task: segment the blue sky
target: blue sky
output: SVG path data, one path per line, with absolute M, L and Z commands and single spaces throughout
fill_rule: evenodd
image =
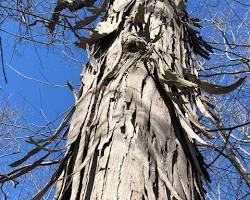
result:
M 38 123 L 44 123 L 44 117 L 41 116 L 40 109 L 45 113 L 49 120 L 51 120 L 73 103 L 73 96 L 69 89 L 66 85 L 66 81 L 69 80 L 77 87 L 80 82 L 80 74 L 83 65 L 86 60 L 86 58 L 83 50 L 77 49 L 72 44 L 75 55 L 79 56 L 73 59 L 79 59 L 74 64 L 69 57 L 68 52 L 64 48 L 50 47 L 45 46 L 35 43 L 31 44 L 26 41 L 17 44 L 14 50 L 16 37 L 15 38 L 3 33 L 1 35 L 2 38 L 5 66 L 8 82 L 8 84 L 5 84 L 3 78 L 3 74 L 1 74 L 1 84 L 2 90 L 11 96 L 10 99 L 13 104 L 17 106 L 25 106 L 26 110 L 22 113 L 26 119 Z M 11 67 L 26 76 L 45 82 L 50 82 L 53 84 L 51 85 L 44 84 L 37 81 L 26 78 L 14 71 Z M 59 86 L 53 86 L 54 84 Z
M 0 76 L 0 85 L 1 87 L 0 94 L 7 98 L 10 105 L 16 108 L 19 112 L 21 118 L 15 123 L 24 125 L 32 129 L 37 130 L 39 126 L 43 126 L 56 118 L 74 103 L 74 98 L 72 93 L 66 85 L 66 81 L 69 80 L 75 85 L 77 90 L 80 83 L 80 76 L 83 66 L 86 61 L 86 53 L 81 49 L 76 48 L 74 44 L 69 45 L 66 47 L 62 46 L 47 46 L 24 40 L 21 41 L 7 33 L 1 31 L 0 34 L 2 40 L 5 68 L 8 81 L 6 85 L 1 69 Z M 27 181 L 25 185 L 21 184 L 15 189 L 10 190 L 4 186 L 5 191 L 9 192 L 9 199 L 16 200 L 22 190 L 21 200 L 26 198 L 33 191 L 34 195 L 34 186 Z M 27 145 L 23 140 L 19 140 L 22 152 L 16 156 L 7 157 L 1 158 L 0 163 L 2 170 L 8 170 L 7 164 L 12 161 L 21 157 L 26 151 L 33 146 Z M 16 32 L 15 28 L 17 28 L 15 23 L 9 22 L 0 28 L 10 31 Z M 17 137 L 23 137 L 32 133 L 28 131 L 20 130 L 15 133 Z M 41 186 L 45 184 L 46 178 L 38 184 Z M 55 128 L 60 121 L 56 121 L 52 127 Z M 0 156 L 4 155 L 6 152 L 0 150 Z M 0 191 L 0 200 L 4 197 Z M 43 170 L 35 173 L 35 174 L 43 173 Z M 49 86 L 49 82 L 54 84 Z M 50 175 L 44 174 L 43 177 Z M 46 172 L 51 171 L 48 168 Z M 24 76 L 32 78 L 24 78 Z

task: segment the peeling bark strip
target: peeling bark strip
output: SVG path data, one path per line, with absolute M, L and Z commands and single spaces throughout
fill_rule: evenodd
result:
M 203 199 L 202 178 L 209 179 L 208 174 L 204 169 L 202 159 L 195 147 L 194 141 L 204 142 L 192 129 L 192 125 L 205 134 L 207 133 L 199 124 L 189 99 L 196 99 L 195 88 L 198 82 L 194 83 L 183 73 L 187 71 L 191 74 L 195 70 L 191 59 L 191 52 L 208 57 L 207 50 L 211 50 L 209 46 L 197 36 L 197 32 L 190 31 L 192 22 L 185 12 L 185 3 L 181 0 L 116 0 L 109 3 L 107 17 L 93 30 L 89 39 L 83 38 L 77 45 L 81 47 L 89 46 L 90 60 L 86 66 L 83 81 L 85 85 L 77 104 L 68 135 L 68 144 L 69 150 L 66 154 L 68 159 L 57 185 L 57 199 L 74 200 L 78 199 L 123 200 L 152 200 L 161 199 L 194 200 Z M 198 96 L 199 108 L 204 109 Z

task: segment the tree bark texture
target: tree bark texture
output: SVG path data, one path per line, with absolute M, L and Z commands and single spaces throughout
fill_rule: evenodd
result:
M 196 72 L 190 59 L 194 56 L 189 50 L 185 31 L 187 31 L 184 20 L 186 16 L 185 3 L 181 0 L 116 0 L 108 3 L 108 11 L 102 22 L 93 30 L 89 40 L 82 39 L 78 45 L 89 47 L 89 63 L 85 66 L 82 81 L 83 89 L 76 104 L 76 108 L 68 134 L 67 151 L 67 160 L 57 185 L 57 199 L 74 200 L 78 199 L 121 200 L 147 200 L 165 199 L 189 200 L 204 199 L 204 194 L 202 183 L 202 177 L 208 177 L 204 169 L 202 159 L 195 146 L 195 140 L 201 140 L 192 130 L 191 122 L 195 126 L 195 116 L 193 112 L 192 99 L 195 95 L 194 83 L 189 82 L 185 75 L 185 71 Z M 196 124 L 197 128 L 201 128 Z

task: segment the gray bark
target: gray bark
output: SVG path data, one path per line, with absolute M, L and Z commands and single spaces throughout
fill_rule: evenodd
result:
M 194 84 L 184 78 L 184 70 L 194 71 L 193 65 L 191 61 L 192 54 L 187 50 L 187 41 L 185 41 L 185 24 L 181 20 L 185 13 L 185 5 L 182 1 L 154 0 L 137 1 L 127 0 L 110 2 L 108 14 L 103 22 L 99 24 L 91 36 L 91 40 L 79 42 L 79 46 L 89 44 L 89 53 L 90 61 L 85 67 L 82 80 L 84 86 L 77 103 L 68 135 L 67 152 L 67 160 L 57 185 L 57 198 L 70 200 L 81 199 L 121 200 L 162 199 L 169 199 L 188 200 L 203 199 L 202 177 L 207 175 L 200 157 L 195 146 L 195 140 L 202 141 L 192 130 L 191 123 L 195 124 L 195 116 L 191 114 L 192 108 L 190 100 L 194 94 Z

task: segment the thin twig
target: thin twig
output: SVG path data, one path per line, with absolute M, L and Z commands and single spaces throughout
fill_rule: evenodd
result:
M 49 82 L 44 81 L 31 77 L 25 75 L 18 71 L 8 64 L 6 64 L 6 65 L 19 75 L 26 79 L 27 79 L 41 83 L 47 85 L 54 87 L 62 87 L 60 88 L 69 87 L 66 85 L 60 85 Z
M 248 122 L 234 126 L 233 127 L 221 128 L 208 130 L 206 131 L 213 132 L 225 130 L 226 131 L 227 130 L 228 131 L 232 131 L 234 129 L 242 127 L 247 125 L 250 124 L 250 121 L 248 121 Z
M 2 42 L 2 38 L 0 36 L 0 45 L 1 57 L 2 69 L 5 82 L 8 83 L 6 74 L 5 69 L 4 61 L 3 54 Z

